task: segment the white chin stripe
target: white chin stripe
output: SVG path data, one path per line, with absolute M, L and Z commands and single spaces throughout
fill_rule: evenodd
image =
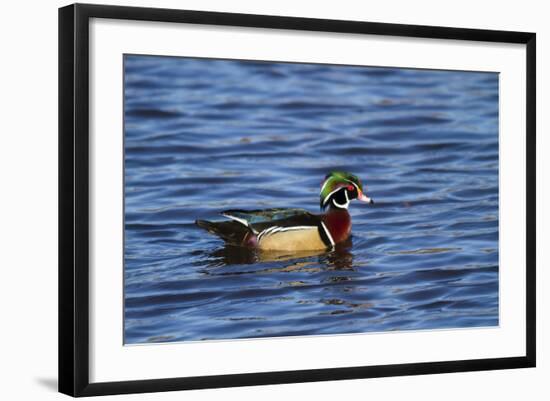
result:
M 344 204 L 340 204 L 334 199 L 332 199 L 333 204 L 337 207 L 340 208 L 347 209 L 349 205 L 349 200 Z
M 333 201 L 334 205 L 340 208 L 342 208 L 347 209 L 349 205 L 350 201 L 348 196 L 348 192 L 345 188 L 344 190 L 346 201 L 346 203 L 342 205 L 343 204 L 339 204 L 334 198 Z

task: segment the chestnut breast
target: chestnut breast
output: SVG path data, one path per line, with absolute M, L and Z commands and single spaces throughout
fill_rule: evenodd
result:
M 327 227 L 330 232 L 335 244 L 346 240 L 349 236 L 351 232 L 351 217 L 347 210 L 331 210 L 327 212 L 323 218 L 323 221 Z

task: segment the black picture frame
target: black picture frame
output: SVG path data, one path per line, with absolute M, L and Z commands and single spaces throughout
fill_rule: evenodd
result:
M 59 391 L 72 396 L 86 396 L 242 386 L 410 375 L 534 367 L 536 362 L 535 268 L 536 220 L 535 188 L 536 53 L 536 37 L 534 33 L 424 26 L 242 14 L 98 5 L 74 4 L 59 9 Z M 152 21 L 246 27 L 395 36 L 524 44 L 526 48 L 526 174 L 526 318 L 526 352 L 524 356 L 500 358 L 387 365 L 254 373 L 113 382 L 90 383 L 89 376 L 89 197 L 89 102 L 89 22 L 91 18 Z

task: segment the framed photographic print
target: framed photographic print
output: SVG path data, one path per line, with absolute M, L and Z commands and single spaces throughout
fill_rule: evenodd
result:
M 535 33 L 531 33 L 208 12 L 77 4 L 59 9 L 59 391 L 74 396 L 83 396 L 529 367 L 535 366 Z

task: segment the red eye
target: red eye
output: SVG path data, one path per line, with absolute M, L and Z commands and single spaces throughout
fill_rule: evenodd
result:
M 348 185 L 347 188 L 350 192 L 353 192 L 354 188 L 354 186 L 352 185 Z

